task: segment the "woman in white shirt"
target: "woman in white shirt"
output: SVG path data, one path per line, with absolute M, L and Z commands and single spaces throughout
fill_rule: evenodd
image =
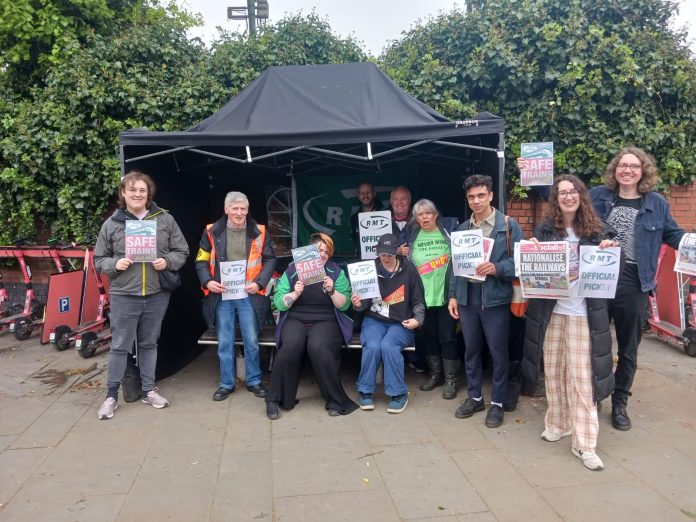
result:
M 619 245 L 613 240 L 614 234 L 596 215 L 591 204 L 586 186 L 577 176 L 563 175 L 556 178 L 551 188 L 546 218 L 535 229 L 533 242 L 566 241 L 570 242 L 570 261 L 571 297 L 559 299 L 531 299 L 528 308 L 522 368 L 524 388 L 534 388 L 540 376 L 540 360 L 543 352 L 545 384 L 548 407 L 542 439 L 549 442 L 555 442 L 568 435 L 572 435 L 571 451 L 590 470 L 600 470 L 604 466 L 596 451 L 599 425 L 597 414 L 597 402 L 610 395 L 614 386 L 612 370 L 611 340 L 606 299 L 578 297 L 579 245 L 597 245 L 601 248 Z

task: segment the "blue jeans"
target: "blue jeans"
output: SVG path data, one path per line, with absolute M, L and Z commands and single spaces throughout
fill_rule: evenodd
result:
M 231 390 L 235 388 L 236 380 L 235 355 L 234 345 L 236 332 L 235 321 L 238 316 L 244 347 L 244 353 L 246 373 L 246 386 L 252 386 L 260 383 L 262 374 L 260 367 L 258 336 L 259 329 L 257 317 L 250 299 L 248 298 L 233 300 L 219 300 L 216 309 L 216 330 L 218 341 L 218 354 L 220 365 L 220 387 Z
M 404 366 L 402 350 L 413 343 L 415 331 L 404 328 L 399 322 L 384 322 L 365 315 L 363 320 L 360 337 L 362 348 L 361 369 L 357 384 L 358 391 L 362 393 L 375 393 L 375 378 L 380 362 L 383 362 L 385 394 L 391 397 L 408 393 L 404 378 Z

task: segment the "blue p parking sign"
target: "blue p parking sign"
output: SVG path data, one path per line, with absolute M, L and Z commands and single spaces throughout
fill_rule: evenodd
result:
M 58 299 L 58 300 L 59 313 L 66 313 L 70 311 L 70 297 L 62 297 Z

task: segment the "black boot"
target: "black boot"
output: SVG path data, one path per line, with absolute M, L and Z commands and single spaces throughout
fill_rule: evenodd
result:
M 626 431 L 630 430 L 632 426 L 631 421 L 627 413 L 626 409 L 628 398 L 631 395 L 630 392 L 626 393 L 619 393 L 615 390 L 612 396 L 612 405 L 611 416 L 612 426 L 616 429 L 622 431 Z
M 458 375 L 461 365 L 461 361 L 458 359 L 453 360 L 447 359 L 443 359 L 444 374 L 445 380 L 445 385 L 443 389 L 442 396 L 445 399 L 450 400 L 456 398 L 457 394 L 457 383 Z
M 430 379 L 420 386 L 420 390 L 425 391 L 431 391 L 435 388 L 444 384 L 444 380 L 442 366 L 442 358 L 438 355 L 430 355 L 426 357 L 426 362 L 428 366 L 430 374 Z

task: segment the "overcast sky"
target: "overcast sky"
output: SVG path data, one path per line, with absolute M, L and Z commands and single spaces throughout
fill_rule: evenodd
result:
M 287 13 L 310 13 L 314 7 L 319 16 L 327 17 L 333 31 L 342 36 L 354 34 L 358 41 L 363 42 L 364 48 L 376 57 L 391 40 L 398 39 L 402 31 L 407 30 L 414 21 L 425 18 L 442 10 L 448 11 L 456 5 L 463 10 L 465 1 L 445 0 L 268 0 L 270 11 L 270 23 L 280 20 Z M 244 22 L 228 21 L 226 15 L 226 6 L 246 6 L 246 0 L 177 0 L 179 4 L 193 12 L 200 13 L 204 18 L 206 26 L 191 31 L 191 36 L 198 36 L 208 43 L 217 35 L 216 27 L 220 26 L 227 30 L 238 28 L 244 29 Z M 696 0 L 682 0 L 678 26 L 689 26 L 691 48 L 696 51 Z

